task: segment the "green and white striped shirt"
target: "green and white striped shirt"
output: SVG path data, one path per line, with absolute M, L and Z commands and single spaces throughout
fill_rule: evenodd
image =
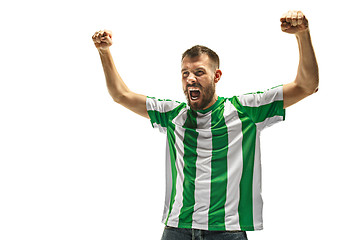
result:
M 260 146 L 259 136 L 262 129 L 285 119 L 285 112 L 283 105 L 283 89 L 281 85 L 263 92 L 252 93 L 228 98 L 219 97 L 216 103 L 206 110 L 194 111 L 187 104 L 169 100 L 159 100 L 148 97 L 146 105 L 153 127 L 158 129 L 167 135 L 166 148 L 166 193 L 163 217 L 163 223 L 169 226 L 183 228 L 193 228 L 207 230 L 241 230 L 246 231 L 259 230 L 263 229 L 262 212 Z

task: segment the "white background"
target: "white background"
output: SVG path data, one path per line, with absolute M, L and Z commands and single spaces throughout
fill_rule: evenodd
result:
M 297 71 L 298 49 L 295 36 L 280 31 L 280 18 L 285 11 L 293 9 L 302 10 L 308 18 L 320 72 L 320 91 L 287 110 L 286 121 L 264 131 L 262 135 L 264 218 L 264 231 L 248 232 L 249 239 L 360 239 L 358 232 L 360 208 L 359 186 L 360 180 L 358 110 L 359 58 L 358 8 L 353 1 L 208 1 L 185 0 L 179 1 L 64 1 L 5 1 L 1 2 L 0 103 L 0 240 L 115 239 L 160 239 L 163 229 L 162 218 L 165 184 L 164 168 L 165 136 L 152 128 L 148 120 L 138 116 L 112 101 L 107 91 L 100 59 L 91 39 L 92 33 L 103 28 L 112 30 L 114 43 L 111 49 L 119 72 L 131 90 L 150 96 L 184 101 L 180 77 L 180 60 L 182 52 L 196 44 L 208 46 L 219 54 L 223 76 L 217 87 L 218 94 L 225 97 L 265 89 L 294 80 Z

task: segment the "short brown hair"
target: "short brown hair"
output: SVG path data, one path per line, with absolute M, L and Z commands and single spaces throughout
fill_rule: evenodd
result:
M 214 64 L 215 69 L 216 68 L 219 68 L 220 62 L 218 55 L 212 50 L 210 48 L 200 45 L 196 45 L 191 48 L 185 51 L 182 55 L 182 60 L 186 57 L 188 57 L 193 58 L 202 55 L 200 54 L 205 54 L 211 59 Z

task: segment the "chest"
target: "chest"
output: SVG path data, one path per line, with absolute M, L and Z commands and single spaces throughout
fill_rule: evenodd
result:
M 226 157 L 229 147 L 237 147 L 241 149 L 248 133 L 256 131 L 256 126 L 245 112 L 240 111 L 230 106 L 226 107 L 204 114 L 197 112 L 185 110 L 173 119 L 169 125 L 168 130 L 172 136 L 171 142 L 179 153 L 200 156 L 204 158 L 210 157 L 214 158 L 222 158 Z

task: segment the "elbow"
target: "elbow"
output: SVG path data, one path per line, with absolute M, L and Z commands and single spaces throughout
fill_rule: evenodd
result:
M 313 88 L 312 94 L 318 92 L 319 88 L 319 84 L 317 82 L 316 87 Z
M 312 95 L 312 94 L 317 92 L 319 88 L 319 75 L 317 70 L 316 73 L 310 74 L 312 75 L 306 74 L 305 76 L 305 74 L 299 77 L 295 80 L 296 85 L 300 87 L 306 95 Z
M 309 77 L 309 91 L 310 95 L 317 92 L 319 88 L 319 71 L 317 66 L 316 66 L 314 71 L 312 75 L 310 76 Z
M 125 92 L 127 93 L 110 93 L 111 96 L 114 102 L 118 103 L 122 105 L 128 101 L 129 97 L 129 92 Z
M 122 103 L 121 98 L 114 96 L 112 96 L 113 101 L 120 104 Z
M 320 76 L 316 75 L 313 80 L 312 83 L 313 83 L 310 88 L 309 91 L 310 89 L 311 94 L 316 93 L 318 91 L 319 87 L 319 77 Z
M 309 95 L 311 95 L 317 92 L 319 88 L 319 79 L 318 77 L 313 79 L 312 78 L 311 84 L 309 84 L 305 87 L 303 88 L 305 92 Z
M 318 89 L 318 84 L 313 84 L 315 85 L 304 87 L 303 86 L 303 90 L 307 96 L 309 96 L 317 92 L 319 88 Z
M 122 95 L 111 95 L 114 102 L 121 104 L 123 104 L 125 97 Z

